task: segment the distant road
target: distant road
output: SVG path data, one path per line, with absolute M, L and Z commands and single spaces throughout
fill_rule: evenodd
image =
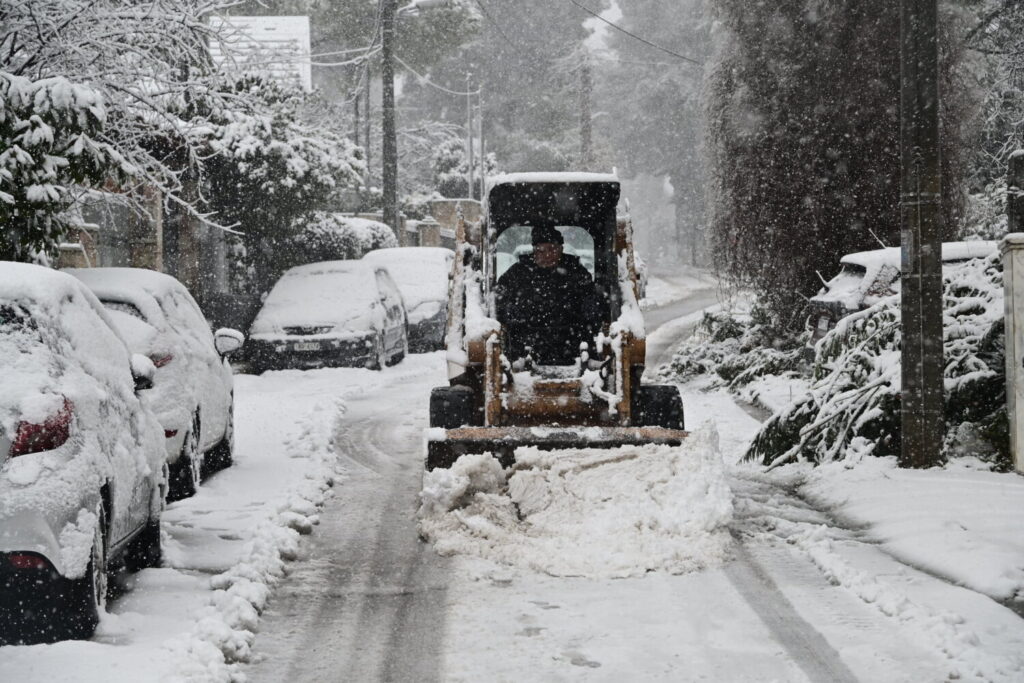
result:
M 653 368 L 667 361 L 668 355 L 676 345 L 691 334 L 697 325 L 697 321 L 672 330 L 670 334 L 654 334 L 657 330 L 667 323 L 719 304 L 717 288 L 709 288 L 694 291 L 684 298 L 671 303 L 644 311 L 645 325 L 648 337 L 647 354 L 647 366 Z

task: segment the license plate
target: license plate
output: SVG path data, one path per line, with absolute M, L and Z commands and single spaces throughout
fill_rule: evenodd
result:
M 823 332 L 829 330 L 830 320 L 828 317 L 823 316 L 819 318 L 818 325 L 818 330 Z
M 294 344 L 294 349 L 297 351 L 318 351 L 322 348 L 319 342 L 298 342 Z

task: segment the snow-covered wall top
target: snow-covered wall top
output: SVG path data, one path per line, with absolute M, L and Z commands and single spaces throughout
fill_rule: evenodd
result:
M 999 244 L 995 241 L 972 241 L 968 242 L 949 242 L 943 243 L 942 250 L 943 261 L 959 261 L 988 256 L 997 250 Z M 841 258 L 841 262 L 861 266 L 865 268 L 880 267 L 884 265 L 889 265 L 899 268 L 901 264 L 901 247 L 888 247 L 880 249 L 849 254 Z
M 492 176 L 488 180 L 489 189 L 504 184 L 527 183 L 595 183 L 620 182 L 616 173 L 558 172 L 523 172 Z

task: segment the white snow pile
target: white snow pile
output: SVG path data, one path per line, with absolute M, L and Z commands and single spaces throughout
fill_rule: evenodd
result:
M 346 408 L 340 398 L 332 405 L 318 405 L 299 427 L 299 433 L 285 445 L 292 458 L 307 458 L 310 464 L 304 480 L 292 488 L 284 503 L 258 523 L 238 562 L 228 570 L 212 578 L 210 583 L 213 593 L 191 632 L 166 644 L 178 666 L 178 670 L 167 681 L 240 681 L 244 678 L 236 664 L 250 661 L 260 616 L 268 601 L 272 586 L 286 575 L 285 563 L 296 558 L 300 534 L 308 534 L 319 521 L 318 513 L 334 483 L 337 459 L 331 442 L 336 421 Z M 324 410 L 336 410 L 335 419 L 325 419 Z
M 727 559 L 732 537 L 726 527 L 733 518 L 733 499 L 719 450 L 717 431 L 708 423 L 679 447 L 651 445 L 603 449 L 541 451 L 534 447 L 517 449 L 515 467 L 504 471 L 490 454 L 463 455 L 450 470 L 437 469 L 425 474 L 420 511 L 420 531 L 442 555 L 469 555 L 552 575 L 598 578 L 636 577 L 655 570 L 678 574 L 715 566 Z

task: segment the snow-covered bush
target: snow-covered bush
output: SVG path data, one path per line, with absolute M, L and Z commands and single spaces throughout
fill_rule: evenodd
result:
M 58 77 L 33 80 L 0 70 L 0 226 L 0 260 L 25 260 L 37 252 L 52 252 L 70 229 L 68 216 L 62 214 L 74 201 L 73 186 L 82 183 L 98 185 L 108 178 L 132 170 L 119 154 L 100 138 L 107 115 L 101 94 L 93 88 Z
M 293 248 L 288 254 L 289 266 L 320 261 L 361 258 L 368 251 L 399 246 L 393 231 L 385 224 L 372 220 L 319 211 L 308 215 L 300 221 L 299 230 L 293 242 Z
M 703 375 L 714 375 L 717 381 L 733 389 L 737 389 L 764 375 L 780 375 L 790 372 L 801 372 L 802 338 L 781 332 L 767 324 L 763 311 L 756 309 L 749 315 L 737 315 L 733 313 L 706 313 L 695 333 L 677 350 L 672 359 L 661 371 L 662 378 L 678 381 L 685 381 Z
M 900 302 L 898 294 L 884 299 L 867 309 L 846 317 L 817 344 L 814 371 L 815 381 L 808 394 L 798 399 L 763 425 L 745 457 L 770 465 L 796 460 L 823 462 L 866 455 L 894 455 L 900 452 Z M 1001 262 L 997 254 L 946 270 L 944 282 L 945 437 L 944 452 L 947 457 L 969 452 L 1004 467 L 1007 463 L 1008 433 L 1006 422 L 1003 341 L 1003 294 Z

